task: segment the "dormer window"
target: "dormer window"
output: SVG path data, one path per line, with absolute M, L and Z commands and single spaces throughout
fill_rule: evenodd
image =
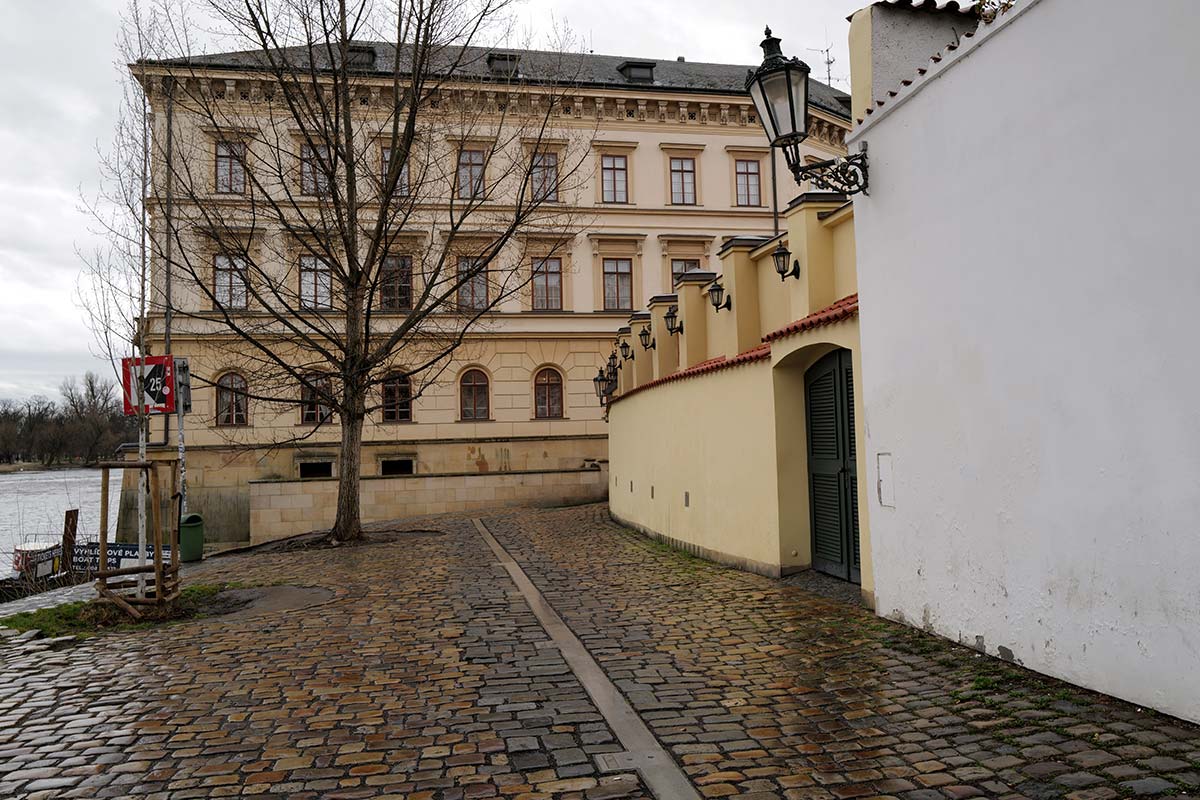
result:
M 487 57 L 488 72 L 495 77 L 510 78 L 517 76 L 519 69 L 519 55 L 515 54 L 499 53 L 489 53 Z
M 370 47 L 358 46 L 353 46 L 347 49 L 346 63 L 347 67 L 358 69 L 373 69 L 375 65 L 376 54 L 374 49 Z
M 654 68 L 657 62 L 645 61 L 625 61 L 617 68 L 627 81 L 638 83 L 652 83 L 654 80 Z

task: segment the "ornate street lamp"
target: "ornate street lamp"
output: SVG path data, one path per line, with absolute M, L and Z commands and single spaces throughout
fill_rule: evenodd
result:
M 709 299 L 716 312 L 718 312 L 723 309 L 731 309 L 731 297 L 726 297 L 724 288 L 720 282 L 715 282 L 709 286 L 708 291 Z
M 607 362 L 609 371 L 613 374 L 619 365 L 616 351 L 615 350 L 611 352 Z
M 780 242 L 772 253 L 775 269 L 782 281 L 786 281 L 787 277 L 792 277 L 799 278 L 800 274 L 800 266 L 798 260 L 795 260 L 789 269 L 788 260 L 791 254 L 789 250 Z
M 635 354 L 628 341 L 622 341 L 620 345 L 621 356 L 623 360 L 630 361 L 635 359 Z
M 664 316 L 664 320 L 669 334 L 673 336 L 683 333 L 683 323 L 677 323 L 678 305 L 671 305 L 668 309 Z
M 783 149 L 787 165 L 798 185 L 809 179 L 818 188 L 850 195 L 868 192 L 868 166 L 865 142 L 858 154 L 805 165 L 799 152 L 800 144 L 809 137 L 808 84 L 810 69 L 802 60 L 783 56 L 780 46 L 780 40 L 772 35 L 769 26 L 761 45 L 765 58 L 757 70 L 748 72 L 745 86 L 752 98 L 760 121 L 772 146 Z
M 603 368 L 600 368 L 596 377 L 593 378 L 594 390 L 598 398 L 603 401 L 605 394 L 606 387 L 608 383 L 607 377 Z
M 638 337 L 644 350 L 649 350 L 656 349 L 656 339 L 651 338 L 650 326 L 645 326 L 638 332 Z

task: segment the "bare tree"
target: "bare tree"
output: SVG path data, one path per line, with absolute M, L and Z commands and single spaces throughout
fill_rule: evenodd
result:
M 177 57 L 143 60 L 131 66 L 156 107 L 154 211 L 155 298 L 170 334 L 222 337 L 223 358 L 252 380 L 231 390 L 282 417 L 302 402 L 312 429 L 274 436 L 275 447 L 336 422 L 340 430 L 338 515 L 330 536 L 339 542 L 361 538 L 360 466 L 365 418 L 398 393 L 411 400 L 439 381 L 468 337 L 492 324 L 495 311 L 529 287 L 532 259 L 566 252 L 581 225 L 578 196 L 587 178 L 582 168 L 592 134 L 574 118 L 569 91 L 580 60 L 563 49 L 518 54 L 475 46 L 503 31 L 507 0 L 424 0 L 413 4 L 352 0 L 206 0 L 203 11 L 229 36 L 250 48 L 224 57 L 193 57 L 186 19 L 174 27 Z M 216 376 L 193 373 L 197 383 L 212 383 Z

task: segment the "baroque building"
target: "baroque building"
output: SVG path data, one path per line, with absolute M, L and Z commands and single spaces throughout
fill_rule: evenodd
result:
M 604 409 L 596 399 L 591 380 L 612 349 L 614 326 L 688 273 L 713 270 L 727 242 L 752 235 L 769 236 L 773 228 L 772 156 L 744 86 L 748 66 L 575 55 L 568 90 L 547 67 L 547 54 L 534 51 L 471 49 L 458 83 L 441 89 L 447 103 L 535 103 L 539 85 L 559 81 L 555 126 L 586 149 L 573 191 L 551 198 L 580 216 L 569 240 L 540 249 L 535 237 L 526 237 L 513 268 L 532 271 L 527 290 L 504 300 L 469 334 L 437 379 L 417 392 L 403 380 L 382 384 L 380 401 L 363 428 L 363 521 L 515 502 L 553 502 L 601 498 L 607 490 L 608 432 Z M 236 264 L 200 237 L 164 237 L 162 213 L 153 218 L 155 240 L 171 238 L 184 257 L 205 265 L 203 292 L 163 269 L 162 246 L 155 247 L 154 282 L 158 301 L 150 320 L 151 350 L 189 359 L 193 389 L 191 412 L 184 416 L 190 509 L 206 516 L 210 540 L 258 541 L 322 527 L 333 521 L 339 436 L 336 423 L 306 387 L 295 385 L 290 404 L 271 401 L 240 344 L 206 319 L 225 314 L 255 316 Z M 235 110 L 244 127 L 268 129 L 277 124 L 268 108 L 277 88 L 245 52 L 135 65 L 154 112 L 154 136 L 161 140 L 169 122 L 196 145 L 176 152 L 185 170 L 212 183 L 204 203 L 231 210 L 248 203 L 245 145 L 190 118 L 186 104 L 171 105 L 166 80 L 188 82 L 212 102 Z M 448 197 L 489 178 L 491 154 L 466 136 L 434 143 L 427 158 L 445 177 Z M 810 100 L 815 133 L 805 145 L 815 160 L 843 154 L 850 97 L 813 80 Z M 426 230 L 397 247 L 394 278 L 381 286 L 376 310 L 402 318 L 414 288 L 412 260 L 441 246 Z M 317 261 L 281 246 L 281 272 L 306 310 L 331 302 L 329 278 Z M 387 69 L 393 45 L 359 44 L 362 108 L 386 110 L 393 80 Z M 309 166 L 323 145 L 295 139 L 296 178 L 301 192 L 317 191 L 321 176 Z M 152 455 L 171 458 L 175 448 L 174 418 L 154 420 Z M 538 152 L 537 174 L 557 179 L 557 157 Z M 155 163 L 155 192 L 161 208 L 163 164 Z M 521 81 L 500 86 L 495 79 L 520 74 Z M 156 163 L 165 149 L 155 144 Z

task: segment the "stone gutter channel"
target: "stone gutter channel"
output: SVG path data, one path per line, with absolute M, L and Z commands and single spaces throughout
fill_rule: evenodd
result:
M 478 532 L 494 553 L 563 657 L 625 749 L 621 752 L 601 755 L 596 760 L 602 772 L 637 770 L 646 785 L 658 800 L 700 800 L 700 796 L 688 778 L 583 645 L 528 577 L 522 568 L 495 538 L 479 518 L 472 520 Z

